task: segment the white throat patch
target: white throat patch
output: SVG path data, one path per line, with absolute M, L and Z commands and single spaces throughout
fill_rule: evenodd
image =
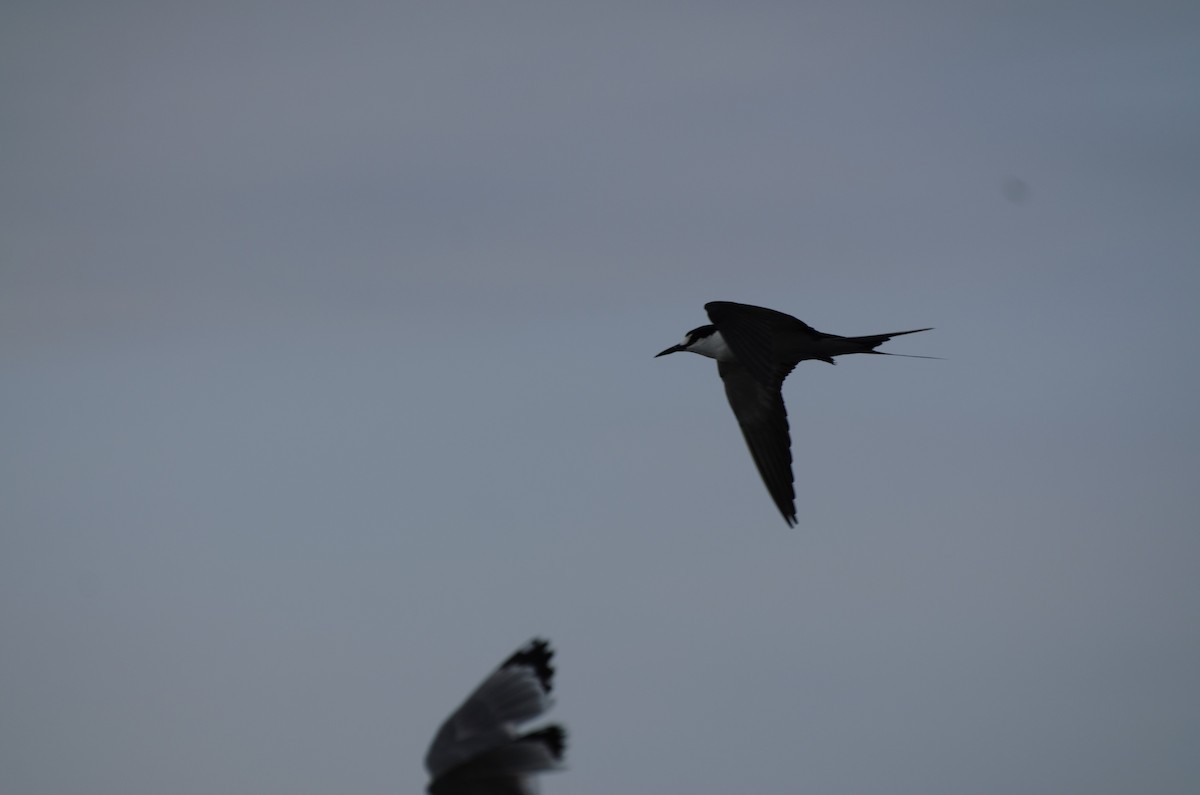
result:
M 737 359 L 725 342 L 719 331 L 714 331 L 713 333 L 690 343 L 685 339 L 683 344 L 688 351 L 721 361 L 733 361 Z

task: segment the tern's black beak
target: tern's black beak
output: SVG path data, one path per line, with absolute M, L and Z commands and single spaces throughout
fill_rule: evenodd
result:
M 659 357 L 676 352 L 684 351 L 687 349 L 682 345 L 677 344 L 655 355 L 654 359 L 655 358 Z

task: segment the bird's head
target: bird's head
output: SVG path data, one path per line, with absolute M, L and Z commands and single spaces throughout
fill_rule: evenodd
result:
M 696 345 L 716 332 L 716 326 L 712 325 L 705 325 L 692 330 L 687 333 L 681 343 L 673 346 L 655 355 L 655 358 L 676 352 L 687 351 L 692 351 Z

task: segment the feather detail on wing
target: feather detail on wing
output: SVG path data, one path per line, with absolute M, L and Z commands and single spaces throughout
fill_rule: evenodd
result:
M 779 385 L 794 366 L 776 366 L 772 373 L 773 386 L 766 386 L 753 376 L 748 369 L 735 362 L 718 362 L 718 370 L 724 384 L 727 398 L 738 422 L 757 468 L 773 500 L 790 527 L 796 524 L 790 436 L 786 411 Z

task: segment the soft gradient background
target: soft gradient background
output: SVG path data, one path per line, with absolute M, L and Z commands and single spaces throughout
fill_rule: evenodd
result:
M 557 718 L 570 728 L 569 771 L 542 782 L 547 795 L 646 793 L 1192 793 L 1200 791 L 1200 431 L 1196 344 L 1200 322 L 1200 4 L 1179 2 L 603 2 L 12 2 L 0 6 L 0 450 L 0 791 L 17 795 L 420 793 L 423 755 L 438 723 L 496 663 L 535 633 L 560 649 Z M 836 334 L 937 327 L 888 347 L 947 361 L 862 357 L 802 365 L 788 381 L 801 526 L 788 530 L 759 482 L 709 360 L 651 356 L 700 324 L 712 298 L 767 304 Z

